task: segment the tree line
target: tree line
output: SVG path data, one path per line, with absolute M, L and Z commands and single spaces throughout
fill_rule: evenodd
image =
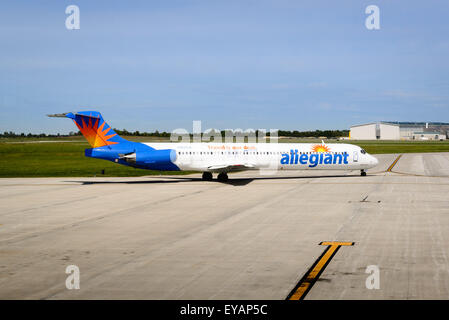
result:
M 299 138 L 316 137 L 314 138 L 321 137 L 331 138 L 346 137 L 349 135 L 349 130 L 326 130 L 304 131 L 298 131 L 296 130 L 292 131 L 282 130 L 278 130 L 278 137 L 297 137 Z M 54 137 L 64 137 L 77 136 L 81 135 L 81 131 L 75 132 L 70 132 L 67 134 L 49 134 L 43 133 L 37 134 L 27 133 L 29 134 L 21 133 L 17 133 L 10 131 L 9 132 L 5 131 L 6 132 L 0 133 L 0 137 L 5 138 L 29 137 L 31 138 Z M 157 130 L 153 132 L 128 131 L 125 129 L 121 130 L 117 129 L 113 129 L 116 133 L 122 136 L 142 136 L 155 137 L 170 138 L 171 133 L 165 131 L 161 132 Z M 225 136 L 225 130 L 222 130 L 220 135 Z M 266 136 L 270 136 L 270 132 L 266 132 Z M 259 135 L 259 131 L 256 129 L 256 135 Z

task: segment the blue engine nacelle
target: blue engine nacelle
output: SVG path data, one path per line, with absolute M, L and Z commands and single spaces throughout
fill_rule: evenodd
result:
M 166 149 L 162 150 L 158 150 L 138 151 L 135 154 L 135 163 L 140 166 L 144 166 L 156 164 L 160 164 L 160 165 L 172 163 L 176 160 L 176 152 L 171 149 Z

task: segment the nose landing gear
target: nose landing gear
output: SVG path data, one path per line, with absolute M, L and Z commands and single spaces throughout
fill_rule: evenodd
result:
M 364 169 L 362 169 L 361 172 L 361 176 L 366 176 L 366 173 Z

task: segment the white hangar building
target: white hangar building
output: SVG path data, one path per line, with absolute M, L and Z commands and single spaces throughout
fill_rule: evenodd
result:
M 426 123 L 424 122 L 396 122 L 383 121 L 377 122 L 351 126 L 350 131 L 350 139 L 357 140 L 444 140 L 447 138 L 449 131 L 449 123 L 431 122 Z
M 379 122 L 375 123 L 371 123 L 351 126 L 350 131 L 350 139 L 359 140 L 376 140 L 380 139 L 385 140 L 400 140 L 400 127 L 396 124 L 392 124 L 384 122 Z

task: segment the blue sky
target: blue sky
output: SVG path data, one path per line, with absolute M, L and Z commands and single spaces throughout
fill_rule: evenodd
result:
M 318 129 L 345 129 L 354 124 L 382 120 L 415 121 L 449 121 L 449 1 L 399 1 L 395 0 L 345 1 L 287 1 L 283 0 L 193 1 L 59 1 L 2 1 L 0 13 L 0 131 L 63 133 L 76 130 L 69 120 L 46 118 L 44 114 L 93 109 L 101 112 L 112 127 L 144 131 L 192 128 L 192 120 L 202 120 L 204 128 L 270 128 L 303 130 Z M 65 29 L 65 7 L 74 3 L 80 7 L 81 30 Z M 380 9 L 380 30 L 372 31 L 365 29 L 365 7 L 376 4 Z

